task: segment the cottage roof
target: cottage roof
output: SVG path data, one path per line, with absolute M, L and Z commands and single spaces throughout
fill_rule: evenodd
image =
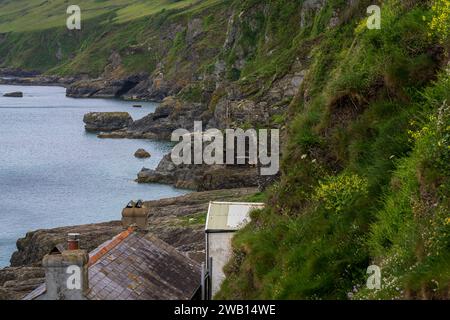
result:
M 90 253 L 89 266 L 89 290 L 86 297 L 91 300 L 184 300 L 191 299 L 196 292 L 200 285 L 200 265 L 163 241 L 148 233 L 132 229 L 128 229 L 100 246 Z M 45 284 L 43 284 L 23 299 L 30 300 L 36 299 L 45 292 Z

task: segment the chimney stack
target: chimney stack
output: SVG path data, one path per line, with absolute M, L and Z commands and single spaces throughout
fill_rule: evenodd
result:
M 43 259 L 43 266 L 45 269 L 46 292 L 45 297 L 46 300 L 85 300 L 85 295 L 89 288 L 88 277 L 88 268 L 89 256 L 87 252 L 79 249 L 79 234 L 68 234 L 68 249 L 58 254 L 48 254 Z
M 126 228 L 134 226 L 142 230 L 148 230 L 148 219 L 149 209 L 147 208 L 142 200 L 138 200 L 136 203 L 132 201 L 123 209 L 122 214 L 122 227 Z

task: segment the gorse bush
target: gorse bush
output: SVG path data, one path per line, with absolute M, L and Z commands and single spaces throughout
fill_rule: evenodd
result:
M 429 25 L 431 31 L 430 33 L 434 36 L 438 38 L 441 42 L 445 42 L 448 38 L 450 34 L 450 0 L 434 0 L 432 4 L 432 19 Z
M 322 203 L 327 210 L 332 210 L 337 213 L 340 213 L 355 203 L 358 199 L 366 196 L 368 192 L 368 184 L 366 180 L 355 174 L 343 174 L 336 176 L 332 176 L 320 183 L 313 196 L 313 200 Z

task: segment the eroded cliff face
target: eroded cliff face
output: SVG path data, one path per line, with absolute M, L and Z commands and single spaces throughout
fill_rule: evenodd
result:
M 234 2 L 222 12 L 222 17 L 213 29 L 222 28 L 222 33 L 215 40 L 209 56 L 203 56 L 204 51 L 198 50 L 209 37 L 210 30 L 195 16 L 180 24 L 169 26 L 170 30 L 178 30 L 169 53 L 176 46 L 177 58 L 169 55 L 160 61 L 155 71 L 128 93 L 126 97 L 136 96 L 136 90 L 144 90 L 140 96 L 152 99 L 155 87 L 164 88 L 165 92 L 158 90 L 158 98 L 163 101 L 154 113 L 132 123 L 125 129 L 98 135 L 102 138 L 132 138 L 169 139 L 174 130 L 181 128 L 193 131 L 194 121 L 202 121 L 205 130 L 215 128 L 222 130 L 228 128 L 282 128 L 281 151 L 285 140 L 285 127 L 288 118 L 287 111 L 291 103 L 296 100 L 313 59 L 311 52 L 321 39 L 304 40 L 301 46 L 296 43 L 303 39 L 302 30 L 308 30 L 314 27 L 316 17 L 322 14 L 328 1 L 317 1 L 267 3 L 258 1 Z M 258 170 L 250 166 L 239 167 L 227 166 L 174 166 L 166 156 L 156 170 L 143 170 L 137 175 L 140 183 L 153 182 L 165 183 L 180 187 L 202 190 L 262 185 Z M 325 22 L 325 28 L 335 28 L 344 18 L 348 11 L 333 6 L 328 10 L 332 18 Z M 199 68 L 198 59 L 207 61 Z M 350 8 L 355 5 L 355 1 L 349 1 Z M 271 183 L 279 177 L 275 176 Z
M 96 79 L 76 81 L 68 87 L 68 95 L 75 97 L 122 97 L 126 99 L 144 99 L 160 101 L 169 96 L 172 100 L 168 105 L 177 106 L 163 112 L 164 117 L 157 113 L 131 127 L 131 132 L 151 132 L 154 136 L 167 138 L 167 133 L 180 126 L 188 128 L 196 120 L 203 120 L 208 126 L 222 129 L 227 127 L 280 125 L 281 119 L 293 97 L 298 93 L 308 67 L 308 48 L 295 48 L 295 37 L 301 29 L 311 27 L 315 17 L 328 2 L 308 0 L 303 2 L 283 2 L 277 3 L 250 1 L 226 1 L 226 5 L 209 7 L 189 15 L 167 13 L 162 24 L 149 23 L 131 45 L 113 44 L 107 56 L 103 58 L 104 69 Z M 156 57 L 157 63 L 143 64 L 131 70 L 126 61 L 135 60 L 150 61 Z M 339 11 L 333 11 L 329 27 L 333 27 L 339 23 Z M 281 27 L 293 29 L 290 35 L 284 31 L 279 31 Z M 106 41 L 109 35 L 102 35 L 99 41 Z M 286 6 L 290 16 L 282 12 Z M 150 72 L 145 70 L 151 65 Z

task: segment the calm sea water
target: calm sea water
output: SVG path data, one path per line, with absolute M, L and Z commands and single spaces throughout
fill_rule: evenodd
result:
M 154 169 L 165 153 L 170 151 L 169 143 L 144 140 L 98 139 L 95 134 L 86 133 L 82 119 L 85 113 L 93 111 L 128 111 L 135 120 L 155 110 L 156 104 L 142 102 L 143 108 L 132 108 L 133 102 L 108 99 L 74 99 L 65 97 L 65 89 L 60 87 L 10 86 L 0 85 L 0 267 L 8 265 L 10 257 L 15 248 L 15 242 L 27 232 L 36 229 L 101 222 L 120 219 L 121 209 L 130 199 L 142 199 L 149 200 L 175 196 L 186 193 L 168 186 L 152 184 L 141 185 L 134 182 L 137 173 L 143 166 Z M 145 160 L 136 159 L 133 155 L 138 148 L 144 148 L 152 154 L 152 158 Z M 24 92 L 24 98 L 8 98 L 2 97 L 5 92 L 20 91 Z

